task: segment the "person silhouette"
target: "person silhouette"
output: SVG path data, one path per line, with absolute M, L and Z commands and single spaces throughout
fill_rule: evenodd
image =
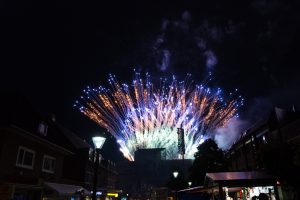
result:
M 269 200 L 269 199 L 268 195 L 264 193 L 260 193 L 258 197 L 259 200 Z

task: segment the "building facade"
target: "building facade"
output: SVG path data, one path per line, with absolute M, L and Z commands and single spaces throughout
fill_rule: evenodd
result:
M 0 199 L 14 199 L 18 200 L 29 199 L 36 200 L 41 199 L 43 192 L 43 183 L 47 181 L 54 182 L 60 182 L 61 180 L 64 158 L 64 157 L 73 153 L 70 151 L 46 140 L 36 136 L 20 128 L 13 126 L 14 127 L 0 129 L 0 182 Z
M 188 176 L 189 170 L 192 164 L 192 160 L 188 159 L 182 160 L 166 160 L 165 157 L 164 149 L 160 148 L 156 149 L 140 149 L 136 151 L 134 156 L 135 161 L 125 161 L 117 163 L 117 169 L 119 174 L 118 181 L 118 187 L 130 194 L 133 199 L 165 199 L 168 197 L 170 190 L 172 186 L 176 187 L 176 184 L 187 182 L 186 180 Z M 178 177 L 173 177 L 173 172 L 178 172 Z
M 90 196 L 94 177 L 94 163 L 95 157 L 93 147 L 74 133 L 57 122 L 54 115 L 43 116 L 34 110 L 30 103 L 18 95 L 13 95 L 9 94 L 0 99 L 0 103 L 5 106 L 0 114 L 0 199 L 32 200 L 44 198 L 54 198 L 69 199 L 78 196 L 78 190 L 85 192 L 85 196 Z M 98 184 L 99 188 L 109 188 L 114 189 L 117 177 L 114 162 L 106 161 L 102 157 L 98 173 Z
M 260 123 L 258 123 L 249 129 L 235 142 L 227 153 L 227 157 L 230 171 L 265 171 L 278 177 L 280 186 L 279 191 L 280 199 L 299 199 L 299 195 L 300 167 L 300 113 L 295 110 L 286 110 L 278 108 L 275 108 L 266 120 Z
M 227 157 L 229 161 L 229 167 L 231 171 L 236 171 L 255 170 L 262 169 L 261 163 L 259 162 L 258 153 L 267 145 L 278 146 L 286 144 L 289 145 L 289 144 L 299 148 L 300 144 L 300 113 L 296 111 L 290 111 L 278 108 L 274 108 L 267 120 L 261 122 L 256 124 L 252 127 L 244 132 L 239 139 L 235 142 L 227 153 Z M 295 161 L 296 165 L 300 166 L 299 161 L 299 156 L 296 156 Z M 275 160 L 277 155 L 274 155 Z

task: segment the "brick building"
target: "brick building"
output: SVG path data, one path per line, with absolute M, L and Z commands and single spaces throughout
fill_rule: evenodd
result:
M 291 111 L 278 108 L 274 108 L 274 109 L 266 120 L 263 121 L 256 124 L 249 129 L 244 132 L 241 136 L 232 146 L 228 152 L 227 156 L 230 162 L 230 170 L 233 171 L 254 170 L 261 169 L 260 163 L 259 163 L 257 155 L 260 150 L 267 144 L 275 145 L 280 145 L 284 143 L 288 144 L 292 144 L 299 147 L 300 145 L 300 114 L 298 111 L 292 110 Z M 300 166 L 299 161 L 299 155 L 297 160 L 295 162 Z
M 17 199 L 27 199 L 35 200 L 40 199 L 43 189 L 43 182 L 47 181 L 54 182 L 61 182 L 62 168 L 65 156 L 73 154 L 70 151 L 22 129 L 15 126 L 8 128 L 0 128 L 0 182 L 0 188 L 2 188 L 2 192 L 0 192 L 0 199 L 8 199 L 12 198 Z M 6 193 L 4 190 L 10 191 Z
M 266 171 L 277 176 L 279 180 L 282 180 L 281 185 L 279 188 L 280 199 L 299 199 L 299 180 L 300 175 L 299 171 L 300 167 L 300 113 L 294 109 L 292 110 L 286 110 L 278 108 L 274 108 L 274 109 L 266 120 L 256 124 L 245 132 L 232 146 L 227 153 L 227 157 L 229 162 L 229 171 Z
M 70 194 L 76 195 L 76 191 L 82 189 L 88 196 L 92 187 L 94 172 L 93 174 L 94 160 L 93 147 L 74 133 L 57 122 L 54 115 L 44 116 L 35 111 L 28 101 L 20 95 L 9 94 L 5 94 L 0 101 L 1 105 L 6 105 L 0 114 L 0 199 L 16 199 L 21 200 L 30 199 L 35 200 L 44 197 L 70 196 Z M 107 188 L 114 189 L 117 176 L 113 163 L 102 158 L 98 172 L 98 186 L 102 188 Z

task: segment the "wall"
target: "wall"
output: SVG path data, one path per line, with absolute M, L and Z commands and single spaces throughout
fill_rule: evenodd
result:
M 20 134 L 15 131 L 4 129 L 0 129 L 0 133 L 2 137 L 2 147 L 0 157 L 0 180 L 5 181 L 20 182 L 37 184 L 37 181 L 40 179 L 47 181 L 59 181 L 62 172 L 63 156 L 62 154 L 48 147 L 47 145 L 37 141 L 29 136 L 27 136 L 24 134 Z M 18 151 L 19 146 L 23 146 L 35 151 L 35 156 L 33 169 L 27 169 L 16 166 L 16 162 Z M 53 174 L 47 173 L 42 171 L 43 157 L 45 154 L 56 158 L 55 169 L 55 173 Z

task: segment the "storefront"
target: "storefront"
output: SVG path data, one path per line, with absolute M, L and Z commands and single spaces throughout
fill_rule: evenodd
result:
M 183 190 L 179 191 L 181 199 L 191 199 L 191 197 L 197 195 L 199 199 L 212 199 L 229 200 L 233 199 L 240 200 L 251 200 L 257 197 L 261 199 L 265 198 L 269 200 L 280 200 L 278 188 L 279 181 L 274 177 L 262 172 L 252 171 L 250 172 L 227 172 L 211 173 L 207 173 L 205 179 L 204 186 L 193 188 Z
M 251 200 L 256 199 L 259 197 L 263 199 L 264 198 L 268 199 L 269 200 L 276 200 L 276 196 L 274 186 L 261 186 L 257 187 L 248 187 L 234 188 L 230 188 L 224 187 L 225 195 L 226 199 L 230 200 L 234 199 L 241 200 Z
M 125 193 L 121 190 L 113 189 L 102 188 L 98 188 L 96 195 L 97 200 L 128 200 L 129 196 L 129 194 Z M 87 200 L 89 200 L 88 198 Z M 91 193 L 92 195 L 92 192 Z

